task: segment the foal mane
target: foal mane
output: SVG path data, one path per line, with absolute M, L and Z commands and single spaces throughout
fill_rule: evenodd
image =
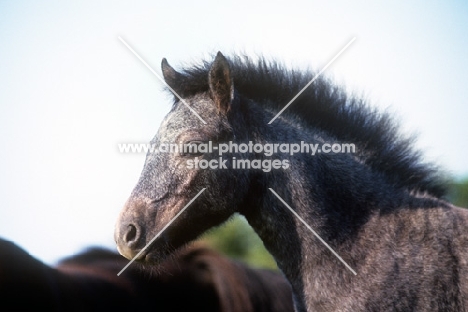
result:
M 407 137 L 401 134 L 396 120 L 387 112 L 380 112 L 373 108 L 362 98 L 347 94 L 344 89 L 328 79 L 321 77 L 313 82 L 280 116 L 302 122 L 306 127 L 320 130 L 341 142 L 356 144 L 356 156 L 375 171 L 383 173 L 391 184 L 415 192 L 427 193 L 439 198 L 447 194 L 447 185 L 444 176 L 439 168 L 432 164 L 422 162 L 420 151 L 414 149 L 414 136 Z M 315 72 L 288 69 L 280 63 L 260 58 L 256 62 L 246 56 L 227 57 L 237 93 L 260 104 L 274 112 L 279 112 L 315 76 Z M 183 98 L 208 91 L 208 73 L 212 62 L 204 60 L 201 64 L 182 69 L 179 76 L 178 92 Z

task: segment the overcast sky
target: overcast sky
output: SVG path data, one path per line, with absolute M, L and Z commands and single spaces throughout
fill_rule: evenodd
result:
M 162 92 L 162 84 L 117 38 L 122 36 L 159 73 L 161 58 L 166 57 L 174 67 L 180 68 L 219 50 L 226 54 L 242 52 L 250 55 L 261 54 L 278 59 L 291 66 L 320 69 L 352 38 L 357 40 L 324 72 L 353 90 L 365 94 L 372 104 L 395 113 L 401 121 L 404 131 L 419 133 L 418 147 L 423 150 L 427 160 L 436 161 L 456 177 L 468 176 L 467 153 L 468 119 L 468 1 L 240 1 L 230 2 L 198 1 L 190 3 L 178 1 L 74 1 L 0 1 L 0 237 L 12 240 L 40 259 L 50 263 L 90 245 L 102 245 L 114 249 L 113 229 L 117 216 L 138 178 L 144 161 L 144 155 L 119 154 L 117 144 L 123 142 L 148 142 L 157 130 L 162 118 L 170 109 L 170 97 Z

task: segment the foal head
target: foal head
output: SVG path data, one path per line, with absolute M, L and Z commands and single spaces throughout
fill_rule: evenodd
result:
M 221 160 L 219 153 L 206 151 L 208 144 L 215 146 L 220 142 L 242 139 L 246 132 L 241 112 L 241 101 L 235 90 L 229 63 L 222 54 L 218 53 L 213 63 L 209 65 L 208 75 L 199 79 L 199 90 L 195 93 L 189 88 L 194 88 L 194 82 L 186 83 L 184 76 L 176 71 L 163 59 L 162 70 L 165 81 L 175 96 L 174 106 L 164 119 L 157 133 L 151 142 L 155 150 L 148 152 L 141 176 L 119 216 L 115 231 L 115 239 L 120 253 L 130 259 L 140 251 L 204 188 L 204 192 L 190 204 L 156 240 L 140 255 L 139 260 L 160 261 L 168 254 L 213 226 L 220 224 L 231 216 L 242 203 L 249 189 L 250 173 L 242 170 L 231 170 L 231 159 L 235 154 L 224 154 Z

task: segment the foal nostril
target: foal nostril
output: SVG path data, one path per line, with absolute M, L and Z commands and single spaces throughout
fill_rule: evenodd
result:
M 124 240 L 127 244 L 130 243 L 134 242 L 138 240 L 137 234 L 138 234 L 136 227 L 133 224 L 129 224 L 126 232 L 124 235 Z
M 121 255 L 128 259 L 132 259 L 141 249 L 143 243 L 144 245 L 144 230 L 135 223 L 129 223 L 128 221 L 118 227 L 116 227 L 115 238 L 117 245 L 117 249 Z

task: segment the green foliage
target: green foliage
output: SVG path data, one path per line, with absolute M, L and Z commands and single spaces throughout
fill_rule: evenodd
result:
M 276 263 L 272 256 L 268 252 L 265 248 L 261 240 L 251 227 L 243 216 L 236 215 L 222 225 L 213 229 L 203 236 L 200 240 L 229 257 L 237 259 L 253 266 L 272 269 L 277 269 Z
M 449 200 L 455 205 L 461 207 L 468 208 L 468 178 L 466 178 L 455 182 L 451 184 L 451 187 L 449 191 Z

